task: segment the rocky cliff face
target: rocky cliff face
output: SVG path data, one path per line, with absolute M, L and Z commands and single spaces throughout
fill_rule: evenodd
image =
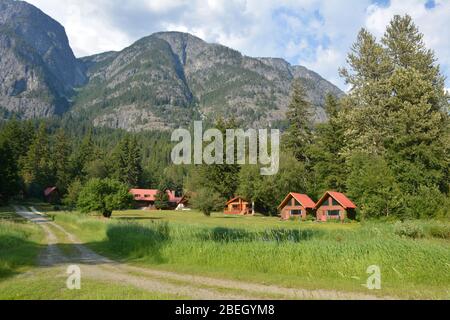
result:
M 207 43 L 200 39 L 188 34 L 175 32 L 162 32 L 142 39 L 120 52 L 110 53 L 83 58 L 90 78 L 89 85 L 80 93 L 73 112 L 81 112 L 90 114 L 96 124 L 132 130 L 168 128 L 188 123 L 195 117 L 213 119 L 217 117 L 228 117 L 233 116 L 252 126 L 266 125 L 271 122 L 284 119 L 289 100 L 292 83 L 295 78 L 301 79 L 316 110 L 316 120 L 324 120 L 325 115 L 322 107 L 327 93 L 331 93 L 339 96 L 343 94 L 339 89 L 315 73 L 301 66 L 292 66 L 283 59 L 246 57 L 237 51 L 220 45 Z
M 87 78 L 85 74 L 84 67 L 74 56 L 69 44 L 64 28 L 54 20 L 35 7 L 25 2 L 8 0 L 0 0 L 0 108 L 7 112 L 16 114 L 24 118 L 33 118 L 46 117 L 66 111 L 69 105 L 68 99 L 73 93 L 73 88 L 85 84 Z

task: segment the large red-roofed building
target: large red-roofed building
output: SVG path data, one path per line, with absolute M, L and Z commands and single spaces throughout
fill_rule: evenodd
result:
M 155 209 L 156 196 L 159 190 L 155 189 L 131 189 L 130 192 L 133 196 L 136 206 L 140 208 L 144 208 Z M 182 198 L 181 197 L 177 197 L 175 191 L 167 191 L 169 198 L 169 202 L 172 208 L 176 208 L 176 207 Z

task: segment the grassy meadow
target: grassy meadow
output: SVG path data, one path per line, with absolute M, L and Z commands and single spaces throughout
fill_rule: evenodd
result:
M 74 234 L 97 252 L 122 261 L 159 269 L 214 276 L 310 289 L 332 289 L 406 298 L 450 299 L 450 223 L 441 221 L 400 223 L 382 222 L 352 223 L 348 224 L 293 221 L 282 221 L 273 217 L 228 217 L 217 213 L 208 218 L 197 212 L 125 211 L 114 213 L 113 218 L 109 220 L 94 216 L 88 216 L 75 213 L 53 213 L 55 221 Z M 366 269 L 372 265 L 379 265 L 382 273 L 382 290 L 369 291 L 364 285 L 368 276 Z
M 44 238 L 42 230 L 36 225 L 32 224 L 16 215 L 11 208 L 5 207 L 0 207 L 0 280 L 23 272 L 36 264 L 37 257 L 40 251 L 43 247 L 42 242 Z

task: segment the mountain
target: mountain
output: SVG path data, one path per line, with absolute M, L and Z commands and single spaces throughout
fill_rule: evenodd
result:
M 69 108 L 69 99 L 74 93 L 73 89 L 86 83 L 87 79 L 83 64 L 76 59 L 69 45 L 68 39 L 64 29 L 60 24 L 35 7 L 25 2 L 9 0 L 0 0 L 0 112 L 7 115 L 13 113 L 23 118 L 35 118 L 46 117 L 56 114 L 61 114 Z
M 256 127 L 284 121 L 293 79 L 300 78 L 305 86 L 310 99 L 316 109 L 317 121 L 325 120 L 323 105 L 326 94 L 330 93 L 340 96 L 343 92 L 317 74 L 301 66 L 293 66 L 281 59 L 248 57 L 237 51 L 218 44 L 211 44 L 189 34 L 176 32 L 160 32 L 141 39 L 119 52 L 107 52 L 84 58 L 76 59 L 71 49 L 63 26 L 32 5 L 22 1 L 0 0 L 0 119 L 14 115 L 27 119 L 63 115 L 73 120 L 90 122 L 95 125 L 134 131 L 156 129 L 166 129 L 188 124 L 194 119 L 213 120 L 218 117 L 233 117 L 243 120 L 245 125 Z
M 194 117 L 212 119 L 219 116 L 226 117 L 234 116 L 250 126 L 258 126 L 285 119 L 292 83 L 295 78 L 300 78 L 305 86 L 310 99 L 316 109 L 316 117 L 318 121 L 324 120 L 325 116 L 323 108 L 324 98 L 328 92 L 340 96 L 344 93 L 317 74 L 301 66 L 293 66 L 284 60 L 273 58 L 253 58 L 245 56 L 237 51 L 218 44 L 211 44 L 189 34 L 176 32 L 160 32 L 140 40 L 119 52 L 110 52 L 82 59 L 87 69 L 89 84 L 80 92 L 72 113 L 88 117 L 97 125 L 129 130 L 162 129 L 189 123 Z

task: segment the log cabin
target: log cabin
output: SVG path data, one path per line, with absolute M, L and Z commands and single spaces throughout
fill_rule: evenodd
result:
M 56 204 L 59 203 L 61 198 L 60 195 L 59 191 L 57 187 L 49 187 L 44 190 L 44 197 L 45 201 L 52 204 Z
M 247 201 L 241 197 L 237 197 L 230 200 L 226 203 L 226 207 L 224 211 L 224 214 L 233 215 L 247 215 L 252 214 L 252 211 L 251 206 L 248 201 Z
M 299 217 L 305 220 L 308 214 L 314 214 L 315 205 L 314 201 L 304 194 L 297 193 L 293 193 L 289 193 L 279 206 L 278 209 L 280 213 L 283 220 L 287 220 L 293 217 Z
M 327 191 L 323 196 L 317 203 L 315 207 L 317 214 L 317 220 L 322 221 L 335 220 L 339 220 L 344 221 L 346 218 L 353 219 L 355 218 L 356 214 L 355 210 L 357 207 L 347 196 L 342 193 L 331 191 Z

